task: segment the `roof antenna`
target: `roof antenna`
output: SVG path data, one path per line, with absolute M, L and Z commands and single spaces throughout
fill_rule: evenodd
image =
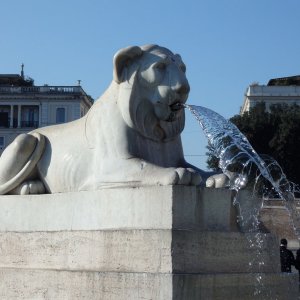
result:
M 21 66 L 21 76 L 24 80 L 24 63 L 22 63 Z

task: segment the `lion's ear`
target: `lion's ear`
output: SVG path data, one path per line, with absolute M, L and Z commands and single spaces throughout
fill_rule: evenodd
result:
M 143 51 L 140 47 L 136 46 L 129 46 L 131 47 L 124 48 L 120 50 L 115 54 L 113 62 L 114 63 L 113 70 L 113 77 L 116 82 L 119 83 L 123 82 L 125 79 L 123 75 L 124 75 L 124 68 L 126 68 L 131 62 L 135 57 L 140 56 L 142 55 Z

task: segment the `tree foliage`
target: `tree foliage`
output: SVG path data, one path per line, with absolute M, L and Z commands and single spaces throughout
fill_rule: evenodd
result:
M 299 184 L 300 182 L 300 106 L 295 104 L 290 106 L 282 104 L 272 105 L 269 112 L 266 111 L 265 104 L 261 102 L 247 112 L 242 115 L 236 115 L 230 119 L 247 138 L 252 146 L 258 154 L 262 155 L 264 154 L 270 156 L 276 160 L 282 168 L 284 172 L 289 180 Z M 218 159 L 214 156 L 213 151 L 209 145 L 208 148 L 208 155 L 207 166 L 213 170 L 218 170 Z

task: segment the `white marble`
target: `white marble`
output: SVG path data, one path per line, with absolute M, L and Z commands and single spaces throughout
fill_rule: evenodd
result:
M 40 128 L 28 134 L 17 138 L 5 151 L 0 161 L 0 194 L 52 193 L 88 190 L 93 190 L 106 186 L 115 186 L 170 185 L 174 184 L 185 185 L 199 185 L 201 181 L 201 171 L 187 163 L 184 158 L 180 135 L 184 127 L 185 120 L 183 107 L 173 105 L 186 103 L 190 88 L 185 73 L 185 66 L 180 56 L 165 48 L 155 45 L 148 45 L 141 47 L 135 46 L 122 49 L 115 54 L 113 64 L 113 81 L 105 92 L 96 102 L 85 117 L 70 123 Z M 39 142 L 45 140 L 45 147 L 38 147 Z M 38 163 L 32 160 L 32 156 L 39 156 Z

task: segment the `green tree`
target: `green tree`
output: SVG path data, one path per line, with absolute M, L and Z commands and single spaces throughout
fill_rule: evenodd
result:
M 282 168 L 284 172 L 289 180 L 299 184 L 300 182 L 300 169 L 299 165 L 300 157 L 300 106 L 296 105 L 289 106 L 284 104 L 272 105 L 269 112 L 266 111 L 265 104 L 261 102 L 247 112 L 242 115 L 236 115 L 229 120 L 239 128 L 239 129 L 247 138 L 254 149 L 261 155 L 266 155 L 270 156 L 276 160 Z M 218 170 L 218 160 L 213 153 L 213 149 L 208 146 L 208 153 L 207 167 L 213 170 Z

